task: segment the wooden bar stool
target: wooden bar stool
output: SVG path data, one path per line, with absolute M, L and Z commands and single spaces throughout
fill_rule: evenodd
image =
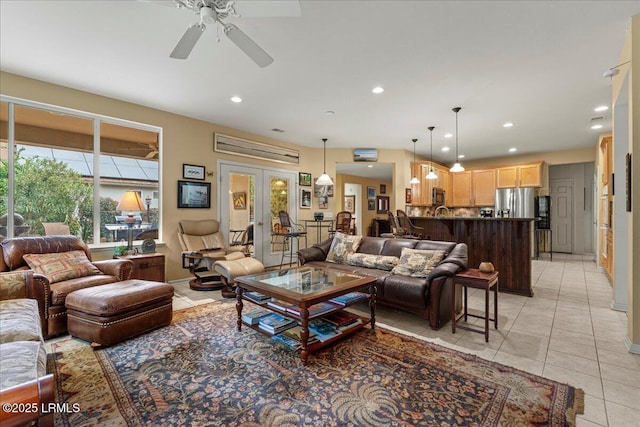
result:
M 484 273 L 477 269 L 467 269 L 456 274 L 453 279 L 452 304 L 452 333 L 455 333 L 456 327 L 474 332 L 484 333 L 486 343 L 489 339 L 489 321 L 493 321 L 496 330 L 498 327 L 498 293 L 499 289 L 498 272 Z M 484 316 L 480 316 L 468 313 L 467 288 L 472 288 L 483 289 L 485 292 L 485 311 Z M 467 326 L 457 325 L 457 323 L 463 316 L 466 323 L 468 316 L 484 319 L 485 323 L 484 331 Z M 456 312 L 456 285 L 462 285 L 464 292 L 463 302 L 464 306 L 461 314 L 458 316 Z M 489 318 L 489 292 L 493 287 L 494 295 L 494 319 Z

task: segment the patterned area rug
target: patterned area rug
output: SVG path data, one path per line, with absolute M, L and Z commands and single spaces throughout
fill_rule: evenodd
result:
M 558 426 L 575 425 L 575 415 L 583 412 L 583 390 L 380 328 L 374 332 L 366 328 L 310 356 L 308 367 L 302 366 L 299 355 L 247 327 L 237 333 L 235 305 L 231 302 L 217 302 L 175 313 L 172 325 L 111 347 L 94 351 L 85 342 L 71 338 L 50 342 L 49 368 L 57 374 L 56 401 L 79 405 L 80 412 L 56 414 L 56 425 L 73 426 L 95 425 L 162 426 L 200 425 L 243 426 L 417 426 Z

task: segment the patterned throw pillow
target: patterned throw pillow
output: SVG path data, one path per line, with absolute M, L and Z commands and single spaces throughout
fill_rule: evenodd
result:
M 393 256 L 388 256 L 371 254 L 361 253 L 350 253 L 347 257 L 347 264 L 355 266 L 390 271 L 398 264 L 400 258 Z
M 340 232 L 336 232 L 333 239 L 332 243 L 326 258 L 326 261 L 341 264 L 346 263 L 348 254 L 355 252 L 361 243 L 362 236 L 348 235 Z
M 50 283 L 53 283 L 80 277 L 102 274 L 100 270 L 91 263 L 84 252 L 80 250 L 66 252 L 41 254 L 27 254 L 22 257 L 32 270 L 47 277 Z
M 445 255 L 445 251 L 441 250 L 419 250 L 407 248 L 403 248 L 402 250 L 400 259 L 397 266 L 392 269 L 392 274 L 396 274 L 413 277 L 427 277 L 432 270 L 441 262 Z

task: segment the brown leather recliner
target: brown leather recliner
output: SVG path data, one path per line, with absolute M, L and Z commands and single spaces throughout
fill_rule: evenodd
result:
M 226 246 L 218 220 L 211 219 L 207 220 L 180 220 L 178 235 L 182 250 L 182 267 L 188 269 L 196 277 L 190 281 L 190 287 L 195 290 L 211 290 L 225 287 L 220 278 L 219 274 L 213 270 L 213 264 L 219 260 L 237 260 L 245 257 L 240 246 L 230 248 Z
M 67 332 L 67 321 L 65 301 L 67 295 L 76 290 L 130 279 L 133 269 L 133 261 L 118 259 L 91 262 L 102 274 L 98 274 L 50 283 L 48 278 L 40 274 L 33 274 L 33 282 L 28 292 L 28 297 L 36 299 L 38 303 L 43 336 L 49 338 Z M 91 253 L 87 245 L 76 236 L 59 236 L 27 237 L 21 237 L 9 239 L 0 242 L 0 271 L 25 270 L 30 268 L 22 256 L 28 254 L 40 254 L 59 253 L 80 250 L 86 254 L 87 258 L 91 261 Z

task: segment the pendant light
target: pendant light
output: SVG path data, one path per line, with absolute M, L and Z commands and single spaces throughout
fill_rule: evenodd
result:
M 436 179 L 439 177 L 434 173 L 432 165 L 432 151 L 433 153 L 432 144 L 432 135 L 434 129 L 435 129 L 434 125 L 427 128 L 430 132 L 430 162 L 429 167 L 430 165 L 430 170 L 427 176 L 426 175 L 426 179 L 431 180 Z
M 456 107 L 451 110 L 456 114 L 456 145 L 455 156 L 456 156 L 454 165 L 450 168 L 450 172 L 455 173 L 460 172 L 464 172 L 465 170 L 463 166 L 459 163 L 458 150 L 458 113 L 461 109 L 461 107 Z
M 420 181 L 415 174 L 414 174 L 409 183 L 413 185 L 421 183 L 420 182 Z M 412 138 L 413 146 L 413 159 L 414 169 L 416 160 L 415 155 L 415 145 L 417 141 L 418 140 L 414 138 L 413 140 Z
M 327 138 L 322 139 L 323 143 L 323 147 L 324 163 L 323 174 L 316 180 L 315 184 L 320 185 L 332 185 L 334 184 L 332 180 L 328 175 L 326 172 L 326 144 Z

